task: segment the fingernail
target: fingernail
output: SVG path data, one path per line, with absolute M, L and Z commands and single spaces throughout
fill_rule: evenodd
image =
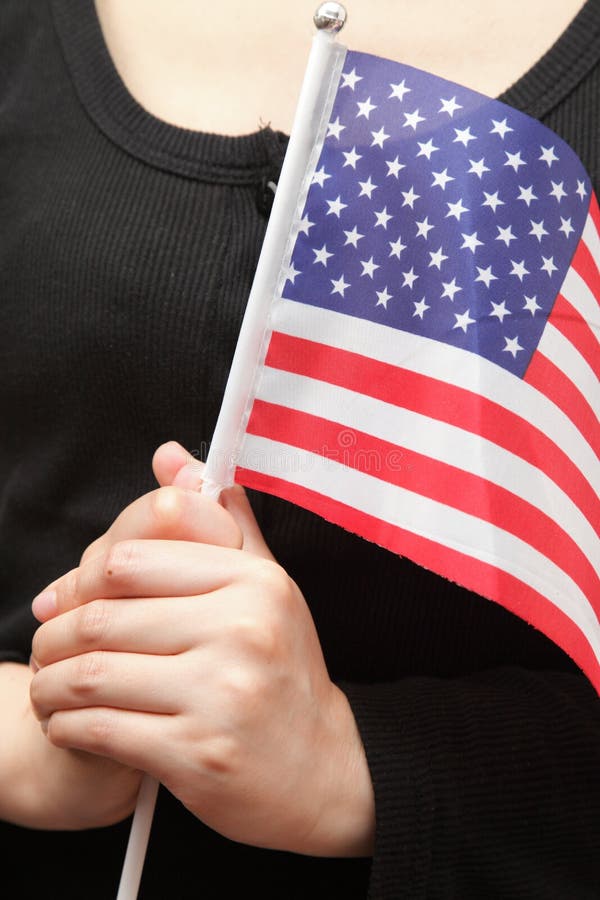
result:
M 35 597 L 32 603 L 32 610 L 33 614 L 38 621 L 43 622 L 55 615 L 57 611 L 56 591 L 43 591 Z
M 32 671 L 35 674 L 38 670 L 39 672 L 39 666 L 32 654 L 29 661 L 29 666 Z
M 48 724 L 49 720 L 47 719 L 43 719 L 45 720 L 40 720 L 40 726 L 44 734 L 47 734 L 48 730 Z

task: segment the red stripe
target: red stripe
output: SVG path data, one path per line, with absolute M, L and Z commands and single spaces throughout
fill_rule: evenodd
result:
M 598 268 L 598 264 L 594 259 L 589 249 L 586 244 L 580 241 L 572 260 L 572 266 L 584 280 L 597 302 L 600 302 L 600 274 Z
M 347 429 L 327 419 L 255 399 L 246 432 L 271 440 L 279 441 L 338 462 L 346 466 L 481 519 L 516 536 L 553 561 L 572 578 L 588 598 L 600 597 L 600 581 L 587 558 L 574 540 L 547 515 L 522 498 L 490 481 L 456 467 L 374 437 L 361 431 Z
M 524 379 L 529 384 L 537 389 L 546 396 L 566 414 L 584 437 L 597 456 L 600 455 L 600 431 L 597 418 L 593 410 L 585 398 L 564 373 L 552 362 L 540 352 L 536 351 L 532 357 Z
M 577 310 L 563 295 L 559 294 L 555 302 L 549 321 L 578 351 L 594 372 L 600 379 L 600 347 L 597 339 L 594 335 L 586 321 Z
M 275 495 L 307 509 L 340 526 L 398 554 L 409 558 L 416 563 L 464 587 L 500 604 L 540 630 L 566 652 L 584 672 L 600 694 L 600 665 L 585 635 L 573 621 L 546 598 L 515 577 L 488 564 L 360 512 L 321 494 L 280 479 L 238 467 L 235 481 L 249 488 Z
M 568 456 L 540 430 L 525 420 L 496 403 L 474 392 L 348 351 L 274 332 L 268 349 L 266 365 L 333 384 L 458 427 L 473 434 L 477 434 L 525 460 L 543 471 L 572 499 L 595 529 L 600 534 L 600 499 Z

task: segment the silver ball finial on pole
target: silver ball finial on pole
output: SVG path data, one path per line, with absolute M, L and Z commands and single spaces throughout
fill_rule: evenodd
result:
M 347 14 L 343 5 L 336 2 L 325 2 L 318 7 L 313 17 L 314 24 L 317 29 L 335 33 L 339 32 L 343 27 L 347 19 Z

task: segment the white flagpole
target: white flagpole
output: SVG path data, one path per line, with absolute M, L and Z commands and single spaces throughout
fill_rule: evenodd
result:
M 291 253 L 290 233 L 300 194 L 308 188 L 305 182 L 307 168 L 319 134 L 324 128 L 336 85 L 347 49 L 336 42 L 335 37 L 346 21 L 346 11 L 341 4 L 330 2 L 321 5 L 313 17 L 317 32 L 313 39 L 283 165 L 258 262 L 215 430 L 207 458 L 201 492 L 217 500 L 222 489 L 232 484 L 239 443 L 249 412 L 255 375 L 263 347 L 269 309 L 279 283 L 287 250 Z M 116 900 L 137 900 L 159 785 L 153 777 L 145 773 L 142 780 L 133 818 Z
M 324 3 L 317 11 L 314 20 L 318 30 L 314 37 L 298 102 L 287 148 L 253 282 L 246 308 L 218 418 L 206 462 L 202 492 L 216 499 L 222 489 L 232 485 L 240 441 L 245 429 L 253 392 L 255 375 L 266 349 L 269 309 L 278 289 L 283 287 L 286 267 L 292 248 L 294 216 L 308 189 L 306 181 L 307 169 L 316 149 L 320 151 L 319 135 L 324 135 L 335 90 L 347 49 L 335 41 L 335 35 L 344 24 L 346 15 L 343 7 L 337 3 Z

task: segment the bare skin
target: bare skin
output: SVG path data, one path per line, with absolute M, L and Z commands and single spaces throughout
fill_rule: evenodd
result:
M 282 4 L 277 0 L 262 0 L 259 5 L 240 0 L 228 2 L 226 18 L 210 12 L 216 6 L 196 0 L 127 0 L 96 0 L 96 7 L 109 51 L 127 88 L 143 107 L 166 122 L 191 129 L 235 135 L 253 132 L 263 123 L 289 133 L 313 32 L 312 18 L 318 0 Z M 488 0 L 484 4 L 466 0 L 377 0 L 350 0 L 342 42 L 352 49 L 375 53 L 424 69 L 496 97 L 529 69 L 556 40 L 583 5 L 583 0 Z

